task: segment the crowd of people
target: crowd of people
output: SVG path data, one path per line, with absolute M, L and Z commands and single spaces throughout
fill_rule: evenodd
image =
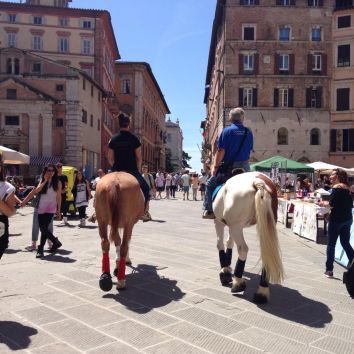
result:
M 236 108 L 230 111 L 230 120 L 232 124 L 223 130 L 218 141 L 218 147 L 211 176 L 187 171 L 172 173 L 160 170 L 156 172 L 149 172 L 148 165 L 142 165 L 141 144 L 138 138 L 130 132 L 130 118 L 124 115 L 119 116 L 120 133 L 112 137 L 108 146 L 108 161 L 112 167 L 110 172 L 124 171 L 134 176 L 139 183 L 145 198 L 145 212 L 142 221 L 150 221 L 149 203 L 150 199 L 176 199 L 176 191 L 181 191 L 183 200 L 198 201 L 198 190 L 202 201 L 204 209 L 203 218 L 210 219 L 215 218 L 212 208 L 212 195 L 217 185 L 227 180 L 232 174 L 250 171 L 249 160 L 250 153 L 253 148 L 253 136 L 251 130 L 243 125 L 244 113 L 243 108 Z M 8 245 L 8 218 L 14 214 L 16 205 L 23 207 L 31 200 L 34 207 L 32 230 L 32 243 L 28 250 L 37 250 L 36 257 L 41 259 L 44 255 L 43 250 L 48 239 L 51 254 L 63 245 L 53 233 L 53 219 L 62 220 L 63 225 L 68 225 L 68 178 L 62 173 L 63 167 L 62 163 L 48 165 L 44 167 L 38 185 L 30 191 L 26 190 L 26 194 L 19 195 L 20 187 L 14 186 L 4 178 L 4 168 L 0 158 L 0 259 Z M 350 244 L 350 229 L 352 222 L 352 211 L 353 203 L 351 195 L 351 191 L 345 171 L 336 168 L 329 177 L 317 180 L 316 187 L 331 190 L 331 197 L 328 203 L 331 209 L 328 234 L 327 258 L 325 276 L 333 276 L 334 249 L 338 236 L 348 257 L 349 261 L 353 262 L 354 252 Z M 79 226 L 83 228 L 86 224 L 86 210 L 92 197 L 90 183 L 85 177 L 83 170 L 78 169 L 75 174 L 75 180 L 71 191 L 74 197 L 74 205 L 79 214 Z M 285 189 L 295 188 L 310 191 L 314 190 L 310 180 L 299 178 L 292 184 L 288 178 L 285 182 Z M 106 172 L 99 168 L 91 185 L 93 189 Z M 41 234 L 40 242 L 37 246 L 39 230 Z M 95 221 L 94 214 L 89 220 Z

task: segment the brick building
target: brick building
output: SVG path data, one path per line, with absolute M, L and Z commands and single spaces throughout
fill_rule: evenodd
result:
M 247 114 L 245 124 L 251 128 L 255 139 L 254 150 L 251 157 L 252 161 L 259 161 L 274 155 L 280 155 L 303 162 L 320 160 L 328 161 L 330 133 L 330 80 L 332 65 L 331 33 L 332 29 L 332 2 L 324 0 L 218 0 L 212 32 L 206 79 L 206 87 L 204 101 L 207 111 L 207 119 L 201 123 L 204 130 L 203 160 L 208 166 L 216 150 L 216 139 L 227 122 L 228 111 L 237 106 L 243 106 Z
M 93 173 L 99 166 L 100 154 L 102 97 L 104 90 L 89 75 L 76 69 L 40 56 L 36 54 L 15 48 L 2 48 L 0 54 L 0 144 L 31 155 L 31 164 L 29 174 L 33 177 L 41 171 L 41 166 L 49 162 L 55 163 L 59 161 L 64 161 L 68 164 L 79 168 L 85 166 L 87 171 Z
M 342 1 L 336 1 L 332 19 L 333 37 L 333 52 L 334 62 L 332 74 L 331 93 L 331 134 L 330 161 L 334 164 L 346 167 L 354 167 L 354 111 L 353 107 L 354 97 L 354 72 L 353 68 L 354 46 L 354 26 L 353 22 L 354 16 L 354 9 L 352 1 L 340 0 Z
M 107 143 L 111 136 L 114 129 L 114 116 L 118 111 L 118 104 L 114 95 L 115 72 L 114 67 L 115 60 L 120 58 L 117 46 L 109 12 L 101 10 L 96 10 L 69 8 L 69 0 L 28 0 L 24 3 L 13 3 L 0 1 L 0 47 L 14 47 L 35 52 L 54 61 L 77 68 L 85 72 L 101 85 L 106 92 L 101 114 L 101 160 L 100 165 L 104 168 L 108 167 L 106 156 Z
M 168 106 L 149 64 L 144 62 L 116 62 L 116 93 L 120 106 L 120 110 L 132 117 L 132 130 L 138 137 L 142 144 L 142 151 L 143 163 L 148 164 L 150 171 L 156 171 L 160 168 L 165 170 L 165 152 L 166 130 L 165 124 L 166 114 L 170 113 Z
M 181 128 L 179 124 L 179 118 L 176 122 L 172 122 L 169 118 L 166 123 L 166 148 L 170 149 L 171 157 L 171 163 L 174 167 L 174 171 L 181 171 L 184 166 L 182 162 L 183 158 L 183 134 Z

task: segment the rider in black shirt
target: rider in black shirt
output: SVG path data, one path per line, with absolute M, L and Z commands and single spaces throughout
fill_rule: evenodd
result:
M 150 197 L 149 192 L 149 187 L 140 172 L 142 160 L 141 151 L 141 144 L 138 138 L 130 132 L 130 118 L 124 114 L 120 114 L 118 118 L 119 120 L 120 133 L 112 137 L 108 145 L 108 160 L 112 168 L 112 172 L 123 171 L 131 174 L 137 179 L 139 183 L 145 198 L 145 206 Z

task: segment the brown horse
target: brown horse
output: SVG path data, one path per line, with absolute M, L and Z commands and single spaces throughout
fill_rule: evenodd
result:
M 115 243 L 116 251 L 116 269 L 115 274 L 118 278 L 117 289 L 125 289 L 125 267 L 129 248 L 129 244 L 132 234 L 133 227 L 144 213 L 144 197 L 141 191 L 140 186 L 135 177 L 130 174 L 123 172 L 114 172 L 106 175 L 101 178 L 96 187 L 96 198 L 95 207 L 97 220 L 101 239 L 102 255 L 102 274 L 100 278 L 100 287 L 103 291 L 107 291 L 111 290 L 113 285 L 110 270 L 109 254 L 110 244 L 109 240 Z M 123 229 L 123 235 L 122 240 L 118 230 Z M 108 241 L 108 225 L 110 225 L 110 233 Z

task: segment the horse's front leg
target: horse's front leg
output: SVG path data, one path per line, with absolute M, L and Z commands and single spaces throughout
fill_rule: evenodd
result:
M 262 268 L 262 272 L 259 286 L 256 293 L 254 295 L 253 301 L 258 304 L 264 304 L 268 302 L 269 298 L 269 283 L 265 269 L 266 268 Z
M 99 281 L 99 285 L 102 291 L 110 291 L 112 288 L 113 284 L 110 272 L 110 265 L 109 252 L 110 246 L 109 241 L 107 235 L 107 225 L 99 225 L 99 233 L 101 238 L 102 260 L 102 274 Z
M 123 239 L 120 248 L 120 258 L 118 264 L 118 275 L 117 290 L 121 290 L 125 289 L 126 285 L 125 277 L 126 277 L 125 271 L 126 269 L 126 262 L 128 254 L 130 238 L 131 238 L 133 226 L 129 225 L 124 228 Z
M 231 239 L 231 249 L 229 249 L 230 237 L 228 241 L 228 247 L 225 253 L 224 238 L 224 234 L 225 224 L 217 219 L 215 219 L 214 223 L 217 236 L 217 248 L 219 252 L 219 260 L 221 269 L 219 274 L 220 280 L 222 285 L 228 285 L 232 280 L 232 270 L 230 266 L 231 264 L 230 254 L 232 255 L 232 245 L 233 241 Z
M 235 266 L 233 282 L 231 290 L 232 293 L 236 293 L 243 292 L 246 288 L 246 280 L 242 278 L 244 271 L 247 256 L 248 252 L 248 247 L 244 239 L 242 227 L 233 226 L 229 228 L 230 232 L 230 235 L 234 242 L 236 243 L 238 251 L 238 259 Z

